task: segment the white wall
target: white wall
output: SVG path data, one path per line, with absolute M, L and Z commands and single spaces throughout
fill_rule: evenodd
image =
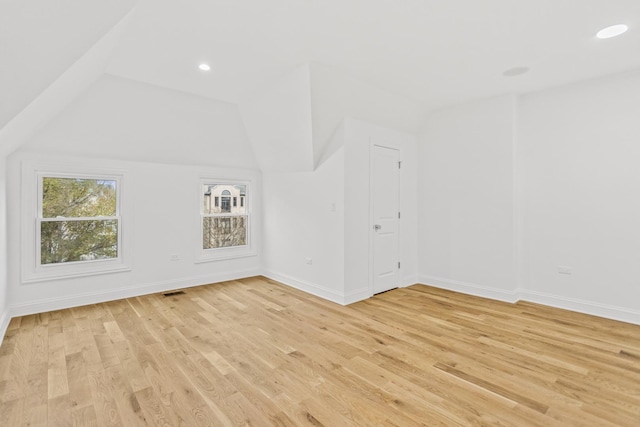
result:
M 439 111 L 430 117 L 420 138 L 419 203 L 419 267 L 422 282 L 465 292 L 515 301 L 517 285 L 515 254 L 514 179 L 513 99 L 509 95 L 480 101 Z
M 8 310 L 7 279 L 7 230 L 7 206 L 6 165 L 6 157 L 0 155 L 0 342 L 1 344 L 7 326 L 10 319 Z
M 260 175 L 258 171 L 186 165 L 167 165 L 137 162 L 59 157 L 37 153 L 19 152 L 9 157 L 8 200 L 9 243 L 14 249 L 8 253 L 8 294 L 12 316 L 107 300 L 261 274 L 261 255 L 229 260 L 195 263 L 201 238 L 199 230 L 199 178 L 203 176 L 215 178 L 253 180 L 252 204 L 254 217 L 252 238 L 256 247 L 260 249 L 261 225 Z M 25 244 L 27 250 L 35 243 L 22 241 L 20 233 L 21 221 L 31 221 L 29 214 L 20 211 L 21 194 L 32 191 L 20 188 L 21 160 L 37 161 L 51 163 L 74 162 L 89 168 L 114 168 L 127 170 L 125 186 L 132 213 L 131 223 L 122 225 L 131 235 L 132 258 L 131 271 L 34 283 L 22 283 L 20 276 L 20 247 Z M 180 261 L 169 261 L 172 254 L 179 255 Z
M 487 99 L 438 111 L 430 117 L 420 138 L 419 209 L 419 269 L 421 282 L 468 293 L 509 301 L 521 299 L 640 324 L 640 229 L 637 225 L 640 217 L 640 169 L 637 164 L 640 153 L 640 70 L 525 95 L 515 99 L 508 96 Z M 561 274 L 558 267 L 569 267 L 572 274 Z
M 312 173 L 264 173 L 264 180 L 264 245 L 266 273 L 269 277 L 342 304 L 346 304 L 367 298 L 373 294 L 370 286 L 369 239 L 371 233 L 370 220 L 370 151 L 373 143 L 399 148 L 403 162 L 400 197 L 402 216 L 400 230 L 401 285 L 415 284 L 417 280 L 417 236 L 415 232 L 417 216 L 416 139 L 412 135 L 353 119 L 346 119 L 333 136 L 328 147 L 340 146 Z M 312 258 L 312 265 L 306 264 L 306 258 Z M 337 211 L 331 211 L 335 202 Z
M 310 73 L 308 64 L 293 70 L 251 96 L 240 104 L 240 110 L 260 169 L 265 172 L 270 171 L 283 172 L 312 171 L 314 167 L 314 156 L 312 136 L 312 118 L 310 96 Z
M 256 162 L 237 106 L 222 102 L 109 75 L 105 75 L 100 79 L 22 146 L 21 150 L 43 151 L 64 154 L 116 159 L 178 164 L 219 165 L 229 167 L 256 168 Z
M 417 226 L 417 142 L 415 136 L 402 132 L 353 119 L 346 119 L 344 124 L 345 128 L 345 281 L 345 298 L 349 301 L 355 301 L 371 296 L 369 261 L 369 242 L 372 231 L 370 220 L 370 152 L 372 143 L 399 149 L 403 164 L 400 176 L 400 206 L 402 215 L 400 223 L 400 253 L 402 285 L 410 285 L 417 282 L 417 236 L 415 231 Z
M 526 299 L 640 323 L 640 70 L 527 95 L 520 98 L 518 136 L 521 153 L 523 192 L 523 276 Z M 572 275 L 558 274 L 558 266 L 571 267 Z
M 344 303 L 344 177 L 345 173 L 344 148 L 339 148 L 313 172 L 288 173 L 284 172 L 268 172 L 263 174 L 264 204 L 264 254 L 266 275 L 282 282 L 339 303 Z M 311 264 L 307 264 L 307 258 L 311 258 Z
M 339 70 L 316 62 L 310 64 L 311 76 L 311 101 L 313 116 L 313 136 L 316 165 L 322 152 L 330 141 L 333 134 L 346 117 L 352 118 L 409 133 L 416 133 L 421 127 L 427 114 L 427 108 L 418 101 L 384 90 L 355 78 L 343 70 Z

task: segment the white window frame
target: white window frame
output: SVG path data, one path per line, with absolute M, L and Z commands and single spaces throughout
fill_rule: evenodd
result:
M 258 254 L 252 243 L 253 217 L 252 206 L 253 190 L 252 180 L 232 179 L 228 179 L 201 177 L 199 181 L 198 190 L 198 207 L 197 211 L 198 215 L 198 245 L 196 254 L 196 263 L 208 262 L 213 261 L 254 256 Z M 216 216 L 247 216 L 247 221 L 246 225 L 247 231 L 246 244 L 241 246 L 205 249 L 203 247 L 203 223 L 205 217 L 214 217 Z M 203 186 L 216 184 L 221 185 L 242 185 L 246 187 L 245 207 L 245 214 L 239 214 L 225 213 L 223 214 L 204 214 L 204 194 L 202 190 Z
M 130 242 L 127 226 L 131 222 L 126 208 L 125 189 L 126 171 L 110 169 L 80 168 L 74 165 L 48 164 L 37 164 L 27 162 L 23 163 L 22 219 L 22 283 L 28 283 L 118 272 L 130 270 L 129 266 Z M 73 218 L 73 220 L 89 219 L 118 219 L 118 254 L 116 258 L 45 264 L 41 264 L 41 225 L 46 219 L 42 217 L 43 177 L 79 179 L 92 179 L 116 181 L 116 215 L 107 217 Z

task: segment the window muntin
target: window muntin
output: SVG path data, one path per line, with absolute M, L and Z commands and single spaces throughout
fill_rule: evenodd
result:
M 206 251 L 214 251 L 229 248 L 249 248 L 249 212 L 247 208 L 248 200 L 241 206 L 237 206 L 237 198 L 247 198 L 248 184 L 232 183 L 203 183 L 201 187 L 202 203 L 201 219 L 202 237 L 202 249 Z M 220 206 L 215 203 L 219 196 Z
M 119 200 L 119 179 L 109 178 L 49 175 L 43 174 L 38 176 L 38 213 L 36 228 L 37 244 L 38 248 L 36 264 L 42 267 L 52 266 L 58 264 L 81 263 L 106 260 L 120 259 L 121 223 Z

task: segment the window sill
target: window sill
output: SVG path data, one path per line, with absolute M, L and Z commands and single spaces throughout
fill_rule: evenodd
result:
M 225 260 L 248 257 L 257 256 L 257 250 L 242 248 L 244 249 L 237 249 L 209 250 L 213 252 L 201 252 L 194 262 L 197 264 Z
M 32 273 L 27 276 L 22 278 L 22 284 L 28 284 L 58 280 L 70 278 L 84 277 L 98 275 L 102 275 L 114 273 L 128 272 L 132 270 L 130 267 L 123 265 L 116 267 L 107 267 L 102 269 L 98 269 L 83 271 L 71 272 L 49 273 Z

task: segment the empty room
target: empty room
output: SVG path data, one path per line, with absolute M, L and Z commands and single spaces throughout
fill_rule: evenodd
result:
M 640 426 L 640 3 L 636 0 L 183 0 L 0 0 L 0 426 L 578 426 Z

